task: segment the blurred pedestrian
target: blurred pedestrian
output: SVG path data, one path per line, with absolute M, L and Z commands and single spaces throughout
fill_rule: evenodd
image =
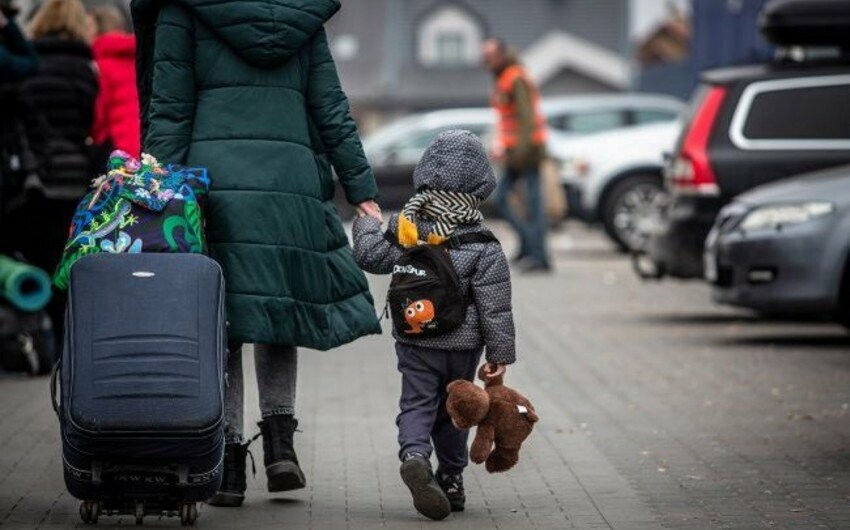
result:
M 19 11 L 11 0 L 0 0 L 0 118 L 0 186 L 0 252 L 8 251 L 8 230 L 3 230 L 7 204 L 15 191 L 16 186 L 27 172 L 27 164 L 31 164 L 33 159 L 29 150 L 26 135 L 26 115 L 22 113 L 16 82 L 36 72 L 38 64 L 35 48 L 25 37 L 15 21 Z
M 262 421 L 261 428 L 269 492 L 306 487 L 292 441 L 298 423 L 294 415 L 298 346 L 327 350 L 380 330 L 365 275 L 357 267 L 333 202 L 335 180 L 340 183 L 349 202 L 378 219 L 377 187 L 339 80 L 323 25 L 340 9 L 340 0 L 243 0 L 162 2 L 158 0 L 134 0 L 133 17 L 137 31 L 144 149 L 164 162 L 208 167 L 212 182 L 207 211 L 207 233 L 212 256 L 221 264 L 226 278 L 230 349 L 228 372 L 225 466 L 221 491 L 209 502 L 219 506 L 241 506 L 246 490 L 246 446 L 243 442 L 243 386 L 241 344 L 254 343 Z
M 520 250 L 514 261 L 520 263 L 526 272 L 549 271 L 551 266 L 546 245 L 547 223 L 542 194 L 541 173 L 540 167 L 545 158 L 547 133 L 546 121 L 540 110 L 540 96 L 537 86 L 506 44 L 498 39 L 489 39 L 484 44 L 483 52 L 485 64 L 495 77 L 495 85 L 492 97 L 492 104 L 498 114 L 497 135 L 494 156 L 505 163 L 505 172 L 497 190 L 497 201 L 503 215 L 518 234 L 520 241 Z M 525 219 L 521 219 L 510 205 L 510 196 L 519 183 L 525 186 Z
M 407 204 L 401 214 L 391 217 L 387 231 L 383 230 L 380 221 L 361 214 L 354 224 L 355 256 L 359 265 L 373 274 L 393 274 L 393 282 L 408 280 L 404 296 L 413 298 L 388 309 L 397 324 L 403 316 L 407 326 L 394 329 L 399 370 L 402 375 L 400 410 L 397 420 L 401 476 L 412 493 L 416 509 L 427 517 L 437 520 L 447 517 L 450 511 L 463 511 L 465 503 L 463 473 L 469 461 L 467 446 L 468 431 L 454 426 L 445 406 L 448 384 L 457 379 L 473 380 L 485 346 L 487 362 L 483 369 L 488 379 L 498 379 L 515 360 L 515 328 L 511 304 L 511 280 L 507 260 L 498 241 L 485 229 L 483 216 L 478 207 L 496 187 L 494 174 L 481 141 L 469 131 L 452 130 L 442 133 L 429 146 L 415 170 L 413 180 L 417 193 Z M 412 285 L 437 282 L 436 275 L 429 276 L 424 264 L 414 266 L 410 249 L 421 249 L 421 241 L 442 244 L 459 281 L 455 287 L 441 282 L 437 288 L 425 293 Z M 463 321 L 454 329 L 441 331 L 441 319 L 452 310 L 446 298 L 440 299 L 441 292 L 453 287 L 468 299 L 468 306 L 457 307 Z M 431 453 L 435 451 L 439 465 L 435 476 L 430 465 Z M 437 335 L 425 336 L 425 330 Z
M 96 106 L 96 119 L 92 136 L 95 144 L 106 158 L 113 148 L 123 150 L 138 159 L 140 152 L 140 118 L 135 65 L 135 36 L 128 32 L 128 23 L 122 11 L 113 5 L 106 5 L 93 8 L 90 12 L 96 25 L 97 35 L 93 43 L 94 56 L 100 72 L 100 90 Z
M 66 240 L 69 224 L 77 203 L 93 177 L 89 161 L 90 132 L 93 124 L 95 99 L 98 91 L 98 81 L 89 44 L 92 34 L 85 8 L 79 0 L 47 0 L 36 13 L 28 28 L 38 54 L 40 66 L 38 72 L 21 82 L 19 93 L 30 105 L 27 109 L 32 127 L 28 129 L 30 144 L 38 159 L 38 166 L 24 184 L 26 190 L 25 201 L 10 214 L 9 221 L 15 246 L 29 262 L 51 273 L 59 262 Z M 57 291 L 47 309 L 61 338 L 65 298 Z
M 35 49 L 27 40 L 22 33 L 16 22 L 17 9 L 10 0 L 0 0 L 0 84 L 17 81 L 35 73 L 38 64 Z

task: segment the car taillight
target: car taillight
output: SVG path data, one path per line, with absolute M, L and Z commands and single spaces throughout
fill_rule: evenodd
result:
M 726 88 L 714 86 L 710 89 L 699 106 L 691 122 L 682 144 L 679 155 L 674 161 L 671 169 L 673 190 L 678 193 L 701 195 L 718 195 L 719 191 L 715 175 L 708 157 L 708 144 L 710 136 L 722 103 L 726 95 Z

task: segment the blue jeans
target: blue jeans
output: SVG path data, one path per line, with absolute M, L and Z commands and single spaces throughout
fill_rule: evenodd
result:
M 529 257 L 537 265 L 549 266 L 549 259 L 546 244 L 546 238 L 547 222 L 543 202 L 540 170 L 537 167 L 523 170 L 507 169 L 500 182 L 497 191 L 497 202 L 502 215 L 517 233 L 520 239 L 520 255 Z M 520 219 L 509 205 L 509 198 L 516 185 L 525 182 L 526 220 Z

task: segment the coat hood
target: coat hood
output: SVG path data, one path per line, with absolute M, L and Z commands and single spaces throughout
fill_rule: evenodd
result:
M 134 35 L 118 32 L 111 32 L 99 36 L 93 43 L 92 48 L 96 59 L 111 58 L 133 59 L 135 57 L 136 41 Z
M 199 21 L 209 28 L 243 59 L 257 67 L 270 68 L 280 65 L 306 44 L 341 7 L 340 0 L 170 0 L 177 2 L 193 13 Z M 163 0 L 134 0 L 132 8 L 136 24 L 154 24 Z
M 428 147 L 416 168 L 413 177 L 414 185 L 417 191 L 426 187 L 431 189 L 469 193 L 484 201 L 496 187 L 496 179 L 485 149 L 480 140 L 475 134 L 464 130 L 450 130 L 440 134 Z

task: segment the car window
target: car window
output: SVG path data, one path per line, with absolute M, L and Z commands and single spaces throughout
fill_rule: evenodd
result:
M 459 124 L 456 125 L 416 131 L 406 136 L 393 145 L 392 152 L 393 150 L 395 158 L 393 163 L 402 165 L 411 164 L 416 164 L 420 159 L 431 142 L 440 134 L 446 131 L 454 129 L 459 129 L 468 130 L 481 138 L 485 145 L 490 132 L 490 127 L 483 124 Z
M 559 130 L 563 132 L 568 132 L 568 121 L 565 115 L 557 115 L 556 116 L 552 116 L 548 119 L 548 123 L 551 128 Z
M 391 150 L 394 155 L 393 163 L 403 165 L 417 163 L 428 146 L 433 139 L 441 131 L 436 129 L 418 130 L 402 138 L 393 145 Z
M 568 132 L 580 134 L 588 134 L 625 126 L 625 116 L 620 110 L 607 110 L 605 111 L 577 113 L 569 117 L 569 121 Z
M 633 111 L 633 120 L 636 125 L 661 122 L 672 121 L 676 119 L 678 115 L 676 112 L 664 109 L 637 109 Z
M 790 89 L 764 91 L 757 94 L 752 100 L 743 130 L 744 137 L 749 140 L 850 140 L 850 85 L 833 85 L 831 86 L 813 86 Z

